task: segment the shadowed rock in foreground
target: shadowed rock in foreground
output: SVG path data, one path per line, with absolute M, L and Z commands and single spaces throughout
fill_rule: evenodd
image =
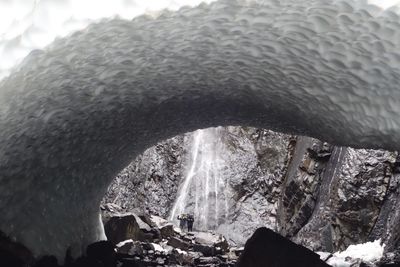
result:
M 280 235 L 267 228 L 263 227 L 256 230 L 256 231 L 253 235 L 246 243 L 244 251 L 238 262 L 237 267 L 291 267 L 295 266 L 300 267 L 328 267 L 329 265 L 320 259 L 319 255 L 304 247 L 296 244 Z

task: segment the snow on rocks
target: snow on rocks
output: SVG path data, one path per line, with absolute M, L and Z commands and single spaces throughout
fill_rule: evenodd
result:
M 106 233 L 108 238 L 116 244 L 115 247 L 121 262 L 134 262 L 148 266 L 156 265 L 162 262 L 163 266 L 191 266 L 195 265 L 204 266 L 233 266 L 240 254 L 241 250 L 237 248 L 231 248 L 223 236 L 212 233 L 204 232 L 178 232 L 173 230 L 169 222 L 157 216 L 149 216 L 144 214 L 138 215 L 132 212 L 126 213 L 111 213 L 105 209 L 103 210 Z M 119 210 L 115 206 L 113 210 Z M 168 227 L 168 231 L 164 230 Z M 125 238 L 126 240 L 120 241 Z
M 321 259 L 327 260 L 325 261 L 332 266 L 337 267 L 363 266 L 377 266 L 373 264 L 380 262 L 379 261 L 383 255 L 385 245 L 379 240 L 374 241 L 355 245 L 350 245 L 346 250 L 339 252 L 334 253 L 333 255 L 329 253 L 319 252 Z M 359 265 L 363 263 L 365 265 Z M 329 256 L 326 254 L 330 254 Z

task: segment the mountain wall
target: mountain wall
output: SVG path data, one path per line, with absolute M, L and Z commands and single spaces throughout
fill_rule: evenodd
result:
M 226 186 L 225 194 L 219 194 L 227 204 L 228 213 L 222 219 L 216 220 L 212 230 L 224 234 L 233 244 L 242 245 L 255 229 L 261 226 L 266 226 L 314 250 L 331 251 L 343 250 L 350 244 L 360 243 L 381 238 L 386 244 L 387 252 L 399 249 L 400 229 L 397 223 L 400 219 L 400 211 L 396 208 L 400 201 L 400 170 L 397 152 L 336 147 L 313 138 L 287 135 L 267 130 L 243 127 L 219 127 L 207 129 L 207 140 L 212 139 L 214 143 L 210 143 L 218 150 L 223 164 L 219 167 L 218 174 L 224 179 Z M 103 201 L 117 204 L 126 210 L 137 210 L 165 217 L 169 217 L 175 201 L 180 193 L 179 189 L 185 178 L 192 163 L 191 155 L 195 133 L 188 133 L 162 142 L 146 151 L 117 176 Z M 187 207 L 194 206 L 195 194 L 187 199 Z

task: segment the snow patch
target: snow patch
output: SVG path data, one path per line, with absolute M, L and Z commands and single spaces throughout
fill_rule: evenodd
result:
M 117 244 L 116 245 L 117 248 L 123 247 L 125 245 L 129 243 L 133 243 L 133 239 L 130 239 L 122 241 Z
M 361 260 L 364 262 L 368 262 L 372 263 L 381 259 L 383 255 L 385 245 L 381 244 L 381 240 L 379 239 L 372 242 L 368 242 L 361 244 L 354 245 L 350 245 L 345 251 L 333 253 L 333 257 L 328 260 L 327 263 L 335 267 L 344 267 L 351 266 L 352 262 L 356 260 Z
M 189 253 L 185 251 L 178 248 L 176 248 L 176 251 L 180 254 L 184 254 L 185 255 Z
M 168 250 L 164 249 L 161 245 L 155 243 L 151 243 L 154 248 L 155 251 L 164 252 Z

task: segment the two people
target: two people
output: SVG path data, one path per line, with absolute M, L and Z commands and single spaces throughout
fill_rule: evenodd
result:
M 183 231 L 186 225 L 187 226 L 188 232 L 192 232 L 193 230 L 194 216 L 190 214 L 180 214 L 182 215 L 178 215 L 177 219 L 180 221 L 180 224 L 179 226 Z

